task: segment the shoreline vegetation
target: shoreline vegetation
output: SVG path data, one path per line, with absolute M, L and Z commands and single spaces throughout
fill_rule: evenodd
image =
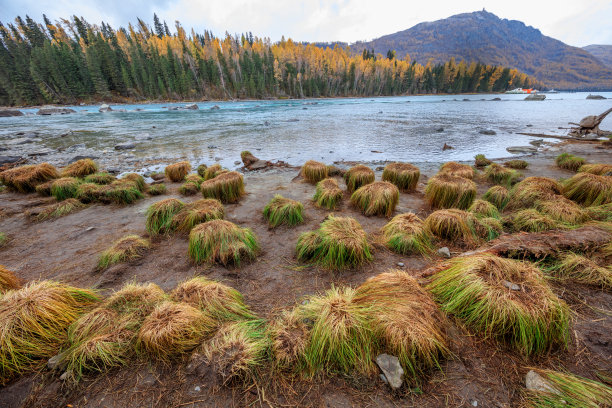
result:
M 298 43 L 288 39 L 273 43 L 269 38 L 260 38 L 248 33 L 217 37 L 207 30 L 203 33 L 189 32 L 177 21 L 173 32 L 155 16 L 153 27 L 137 18 L 137 24 L 115 29 L 106 23 L 92 24 L 77 16 L 52 22 L 43 14 L 43 23 L 39 23 L 27 16 L 6 24 L 0 23 L 0 105 L 4 106 L 109 102 L 155 100 L 159 98 L 172 101 L 326 97 L 363 97 L 443 93 L 453 94 L 501 92 L 519 87 L 542 88 L 544 84 L 515 69 L 452 59 L 442 64 L 419 64 L 407 57 L 400 60 L 390 51 L 386 56 L 366 50 L 352 50 L 348 47 L 320 48 L 313 44 Z

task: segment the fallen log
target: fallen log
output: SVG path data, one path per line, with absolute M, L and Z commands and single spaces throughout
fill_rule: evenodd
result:
M 547 138 L 551 138 L 563 140 L 585 141 L 600 141 L 600 139 L 598 138 L 590 138 L 582 137 L 549 135 L 545 134 L 535 133 L 529 133 L 517 132 L 517 134 L 536 137 Z
M 610 134 L 610 132 L 601 130 L 600 131 L 599 126 L 606 116 L 612 112 L 612 107 L 599 115 L 591 115 L 583 118 L 578 124 L 570 122 L 570 124 L 577 125 L 578 127 L 572 129 L 569 133 L 569 135 L 578 136 L 582 137 L 588 134 L 594 134 L 600 136 L 606 136 Z

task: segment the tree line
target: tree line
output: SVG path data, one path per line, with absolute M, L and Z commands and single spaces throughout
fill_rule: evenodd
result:
M 133 25 L 116 29 L 103 22 L 98 26 L 76 16 L 52 22 L 44 15 L 41 24 L 27 16 L 6 24 L 0 23 L 0 105 L 27 105 L 53 103 L 69 104 L 82 102 L 107 101 L 227 99 L 241 98 L 375 96 L 435 93 L 499 92 L 518 87 L 532 87 L 540 85 L 537 81 L 514 69 L 452 59 L 444 64 L 417 64 L 408 57 L 396 59 L 392 49 L 384 56 L 368 50 L 361 52 L 337 45 L 323 48 L 312 44 L 295 42 L 290 39 L 272 43 L 269 38 L 258 38 L 249 33 L 216 37 L 209 31 L 188 33 L 177 20 L 172 30 L 154 14 L 152 26 L 140 19 Z

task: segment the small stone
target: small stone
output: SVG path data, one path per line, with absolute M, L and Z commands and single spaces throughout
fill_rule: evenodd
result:
M 384 166 L 379 166 L 374 170 L 378 171 L 382 171 L 384 170 Z
M 194 389 L 196 392 L 200 392 L 201 390 L 200 386 L 195 386 Z
M 185 105 L 183 109 L 190 110 L 198 110 L 199 108 L 197 104 L 193 103 Z
M 90 155 L 77 155 L 70 159 L 69 163 L 71 163 L 75 162 L 79 160 L 86 159 L 90 159 L 94 160 L 99 158 L 98 156 Z
M 239 165 L 243 162 L 239 161 L 236 161 L 235 160 L 234 165 Z
M 136 147 L 136 144 L 132 142 L 123 142 L 125 143 L 121 143 L 114 146 L 115 150 L 125 150 L 132 149 Z
M 398 261 L 397 266 L 402 267 L 404 267 L 405 266 L 403 262 L 399 262 Z
M 87 232 L 95 229 L 95 227 L 91 226 L 89 227 L 85 230 Z
M 506 280 L 502 280 L 502 283 L 503 285 L 511 290 L 518 291 L 520 291 L 520 286 L 514 283 L 510 282 Z
M 392 389 L 399 389 L 402 385 L 403 381 L 404 371 L 400 363 L 398 358 L 394 356 L 386 354 L 381 354 L 377 356 L 375 361 L 383 373 L 389 384 Z
M 478 405 L 478 401 L 475 400 L 474 399 L 471 403 L 472 406 L 477 407 Z
M 51 370 L 59 369 L 64 368 L 66 364 L 63 361 L 66 354 L 66 351 L 62 353 L 60 353 L 50 358 L 47 363 L 47 367 Z
M 444 128 L 442 127 L 438 128 L 435 130 L 435 131 L 439 133 L 444 131 Z
M 61 381 L 65 381 L 68 377 L 69 376 L 69 372 L 67 371 L 63 373 L 59 378 Z
M 480 130 L 479 133 L 485 135 L 496 135 L 496 132 L 492 130 L 488 129 L 483 129 L 485 130 Z
M 221 108 L 217 105 L 214 105 L 214 106 L 209 109 L 211 110 L 218 110 Z
M 545 379 L 533 370 L 530 370 L 527 374 L 525 380 L 526 388 L 529 390 L 545 392 L 553 393 L 559 395 L 560 395 L 560 391 L 555 388 Z
M 448 247 L 442 247 L 437 251 L 438 255 L 439 255 L 446 258 L 450 258 L 451 256 L 450 251 Z
M 446 143 L 444 143 L 444 145 L 442 149 L 444 151 L 451 149 L 453 149 L 455 148 L 451 146 Z
M 537 148 L 533 146 L 511 146 L 506 148 L 506 150 L 510 153 L 515 153 L 519 154 L 526 153 L 535 153 L 537 152 Z
M 210 149 L 214 149 L 218 147 L 214 145 L 213 145 L 208 145 L 207 148 Z
M 114 110 L 107 104 L 102 104 L 99 108 L 99 112 L 109 112 Z
M 66 147 L 66 151 L 72 151 L 76 150 L 85 149 L 86 147 L 87 146 L 83 143 L 79 143 L 79 144 L 72 145 L 67 148 Z

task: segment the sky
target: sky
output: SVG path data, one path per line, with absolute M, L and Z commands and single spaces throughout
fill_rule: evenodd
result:
M 472 0 L 394 0 L 156 0 L 0 0 L 0 22 L 11 22 L 18 15 L 27 15 L 41 22 L 43 12 L 53 21 L 75 15 L 83 17 L 90 23 L 98 24 L 103 20 L 115 28 L 136 22 L 136 16 L 151 24 L 154 12 L 172 28 L 176 19 L 189 31 L 192 27 L 197 31 L 210 30 L 216 35 L 221 36 L 227 31 L 232 34 L 251 31 L 257 37 L 268 37 L 273 41 L 281 40 L 281 35 L 299 41 L 341 41 L 350 43 L 362 40 L 369 40 L 409 28 L 421 22 L 438 20 L 455 14 L 485 9 L 501 18 L 519 20 L 538 29 L 544 34 L 574 46 L 583 46 L 591 44 L 612 44 L 612 0 L 514 0 L 494 1 Z

